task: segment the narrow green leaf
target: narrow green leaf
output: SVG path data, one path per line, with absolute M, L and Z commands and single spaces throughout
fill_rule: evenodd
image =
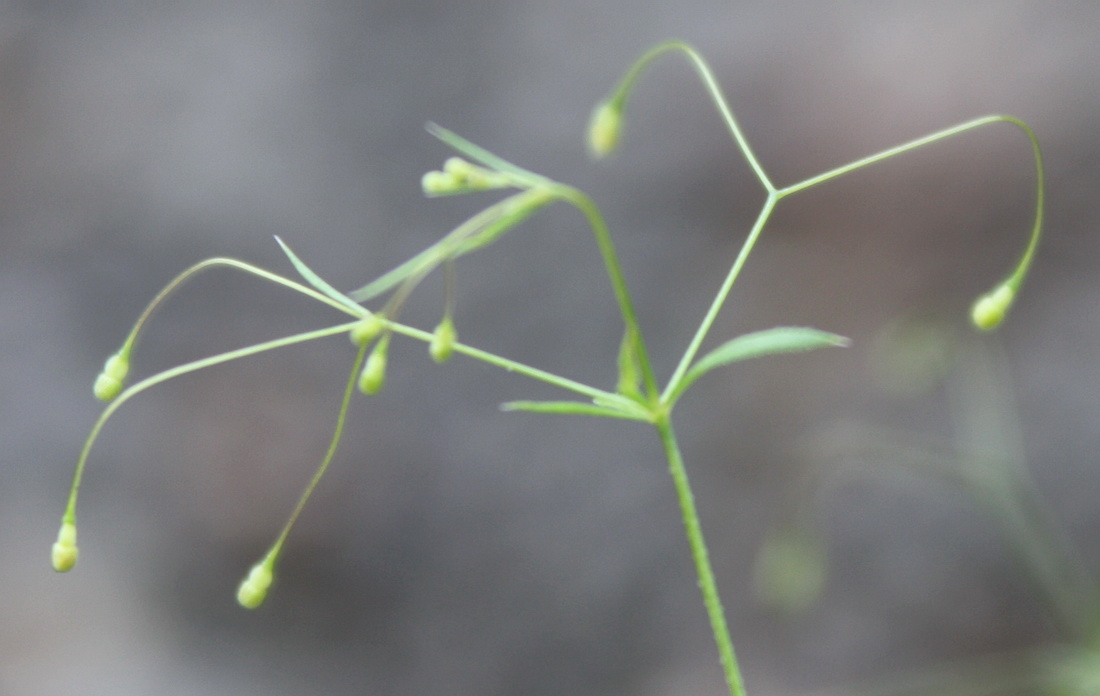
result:
M 542 207 L 555 199 L 554 193 L 540 188 L 514 194 L 491 205 L 465 221 L 434 244 L 368 284 L 348 294 L 355 301 L 364 302 L 384 293 L 413 276 L 426 274 L 449 258 L 456 258 L 488 245 Z
M 524 411 L 528 412 L 593 416 L 643 421 L 647 418 L 642 414 L 584 402 L 566 401 L 514 401 L 502 404 L 500 408 L 504 411 Z
M 618 393 L 633 398 L 639 397 L 642 377 L 638 358 L 639 352 L 638 332 L 634 326 L 628 325 L 624 333 L 620 346 L 618 357 L 618 370 L 619 374 L 617 388 Z
M 275 235 L 275 239 L 300 275 L 312 286 L 321 293 L 361 314 L 364 308 L 345 295 L 337 290 L 309 268 L 279 237 Z
M 411 276 L 424 271 L 442 262 L 443 258 L 439 248 L 442 242 L 438 242 L 424 250 L 368 284 L 350 293 L 349 297 L 360 302 L 364 302 L 382 294 L 393 288 Z
M 456 240 L 453 255 L 454 259 L 489 245 L 545 206 L 555 200 L 555 195 L 543 188 L 536 188 L 519 193 L 501 201 L 494 207 L 497 211 L 497 218 L 487 223 L 482 229 L 471 233 L 464 239 Z
M 674 402 L 695 380 L 713 369 L 743 360 L 771 355 L 801 352 L 822 348 L 847 346 L 850 342 L 846 337 L 806 327 L 776 327 L 774 328 L 742 335 L 726 342 L 698 360 L 684 375 L 683 379 L 673 393 L 670 400 Z

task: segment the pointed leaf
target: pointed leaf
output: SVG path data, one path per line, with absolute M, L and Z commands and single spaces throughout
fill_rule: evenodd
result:
M 484 209 L 465 221 L 434 244 L 368 284 L 347 294 L 352 299 L 361 303 L 384 293 L 411 277 L 428 273 L 448 258 L 456 258 L 490 244 L 543 206 L 555 200 L 553 194 L 543 189 L 535 189 L 514 194 Z
M 443 258 L 439 251 L 440 243 L 436 243 L 401 264 L 363 287 L 349 293 L 349 297 L 360 302 L 364 302 L 384 293 L 393 288 L 411 276 L 441 263 Z
M 828 347 L 846 346 L 851 342 L 846 337 L 806 327 L 776 327 L 771 329 L 745 334 L 728 341 L 701 358 L 685 373 L 682 381 L 672 396 L 671 401 L 675 401 L 692 383 L 704 374 L 716 368 L 735 362 L 770 355 L 801 352 Z
M 350 298 L 337 290 L 309 268 L 279 237 L 275 235 L 275 239 L 300 275 L 313 287 L 321 293 L 361 314 L 364 309 Z

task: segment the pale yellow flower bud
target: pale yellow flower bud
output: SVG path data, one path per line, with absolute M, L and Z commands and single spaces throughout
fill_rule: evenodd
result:
M 595 159 L 601 159 L 612 153 L 617 147 L 623 125 L 622 109 L 615 102 L 603 101 L 596 106 L 591 115 L 588 128 L 588 149 L 591 156 Z
M 449 194 L 454 192 L 459 187 L 461 183 L 460 179 L 451 173 L 439 171 L 429 171 L 422 176 L 421 183 L 423 192 L 428 196 L 436 196 Z
M 248 575 L 242 582 L 239 588 L 237 596 L 238 601 L 241 606 L 248 609 L 254 609 L 260 606 L 266 597 L 267 592 L 273 580 L 273 573 L 266 560 L 254 565 Z
M 365 346 L 381 332 L 385 325 L 384 321 L 375 314 L 370 314 L 362 319 L 359 323 L 350 330 L 349 337 L 353 344 L 359 347 Z
M 457 339 L 457 333 L 453 322 L 450 317 L 445 317 L 435 329 L 429 348 L 429 352 L 432 359 L 437 363 L 442 363 L 448 360 L 452 353 L 454 345 Z
M 358 387 L 361 392 L 367 395 L 373 395 L 379 392 L 384 385 L 387 360 L 388 346 L 388 333 L 374 348 L 368 357 L 358 380 Z
M 98 376 L 94 384 L 93 391 L 97 398 L 106 402 L 113 400 L 123 389 L 125 379 L 129 370 L 129 359 L 120 352 L 109 357 L 105 363 L 102 371 Z
M 1014 300 L 1015 290 L 1007 284 L 1003 284 L 994 290 L 982 296 L 974 303 L 971 316 L 973 324 L 978 328 L 985 331 L 993 330 L 1001 324 Z
M 76 544 L 77 532 L 75 522 L 64 521 L 60 527 L 58 537 L 52 548 L 52 565 L 56 572 L 67 572 L 75 566 L 78 558 L 78 549 Z

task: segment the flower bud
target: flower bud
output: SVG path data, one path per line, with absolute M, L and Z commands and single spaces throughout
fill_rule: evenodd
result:
M 459 180 L 464 181 L 470 178 L 479 168 L 468 161 L 460 157 L 455 156 L 447 159 L 443 165 L 442 171 L 447 174 L 451 174 Z
M 378 335 L 385 325 L 384 321 L 375 314 L 369 314 L 350 330 L 349 337 L 353 344 L 359 347 L 365 346 Z
M 622 107 L 614 101 L 602 101 L 595 107 L 590 118 L 588 128 L 588 149 L 591 156 L 595 159 L 601 159 L 612 153 L 617 147 L 623 124 Z
M 123 389 L 125 379 L 129 370 L 129 361 L 126 355 L 121 351 L 108 358 L 102 371 L 98 376 L 94 384 L 93 391 L 96 397 L 102 401 L 108 402 L 114 399 Z
M 358 380 L 358 389 L 366 395 L 373 395 L 379 392 L 384 385 L 388 348 L 388 333 L 374 348 L 368 357 Z
M 455 192 L 461 185 L 461 180 L 453 174 L 440 171 L 429 171 L 423 175 L 421 182 L 423 192 L 428 196 L 437 196 L 450 194 Z
M 67 572 L 75 566 L 78 558 L 78 549 L 76 544 L 77 532 L 75 523 L 70 521 L 63 521 L 56 541 L 52 547 L 52 565 L 56 572 Z
M 453 321 L 448 315 L 440 323 L 435 329 L 432 339 L 429 346 L 429 353 L 432 359 L 437 363 L 442 363 L 447 361 L 450 357 L 452 353 L 454 345 L 457 339 L 457 333 Z
M 979 329 L 986 331 L 993 330 L 1001 324 L 1014 300 L 1015 290 L 1006 283 L 1001 285 L 994 290 L 980 297 L 973 305 L 971 316 L 973 324 Z
M 451 157 L 445 161 L 442 170 L 427 172 L 422 178 L 421 183 L 424 193 L 429 196 L 437 196 L 450 195 L 504 188 L 514 185 L 513 179 L 507 174 L 479 166 L 459 157 Z
M 254 609 L 260 606 L 266 597 L 267 592 L 273 580 L 273 571 L 266 559 L 253 566 L 248 575 L 239 586 L 237 597 L 239 603 L 243 608 Z

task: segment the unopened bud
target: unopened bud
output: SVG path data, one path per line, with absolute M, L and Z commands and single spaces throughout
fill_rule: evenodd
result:
M 446 160 L 441 171 L 427 172 L 422 178 L 421 183 L 424 193 L 429 196 L 442 196 L 510 187 L 515 183 L 509 175 L 481 167 L 459 157 L 452 157 Z
M 52 548 L 52 565 L 56 572 L 67 572 L 75 566 L 78 558 L 78 549 L 76 544 L 77 532 L 75 522 L 64 521 L 60 527 L 57 539 Z
M 460 180 L 452 174 L 440 171 L 429 171 L 423 175 L 421 182 L 423 192 L 428 196 L 437 196 L 450 194 L 455 192 L 460 185 Z
M 601 159 L 612 153 L 617 147 L 623 124 L 623 119 L 621 106 L 612 101 L 602 101 L 595 107 L 590 118 L 588 128 L 588 149 L 591 156 L 595 159 Z
M 237 593 L 238 602 L 243 608 L 254 609 L 260 606 L 266 597 L 267 592 L 273 580 L 273 574 L 269 563 L 266 559 L 253 566 L 248 575 L 242 582 Z
M 479 168 L 463 158 L 455 156 L 449 158 L 444 162 L 442 170 L 444 173 L 453 175 L 460 180 L 465 180 L 475 173 Z
M 378 335 L 385 325 L 384 321 L 375 314 L 369 314 L 351 329 L 349 333 L 349 337 L 353 344 L 359 347 L 365 346 Z
M 442 363 L 448 360 L 452 354 L 454 345 L 457 339 L 457 331 L 451 318 L 447 315 L 435 329 L 432 339 L 429 346 L 429 352 L 432 359 L 437 363 Z
M 973 324 L 979 329 L 986 331 L 993 330 L 1001 324 L 1014 300 L 1015 290 L 1006 283 L 1001 285 L 994 290 L 980 297 L 973 305 L 971 316 Z
M 367 395 L 373 395 L 378 393 L 384 385 L 387 360 L 388 346 L 387 334 L 374 348 L 368 357 L 358 380 L 358 387 L 361 392 Z
M 102 401 L 108 402 L 114 399 L 123 389 L 125 379 L 129 370 L 129 359 L 121 351 L 108 358 L 102 371 L 98 376 L 94 384 L 93 391 L 95 396 Z

